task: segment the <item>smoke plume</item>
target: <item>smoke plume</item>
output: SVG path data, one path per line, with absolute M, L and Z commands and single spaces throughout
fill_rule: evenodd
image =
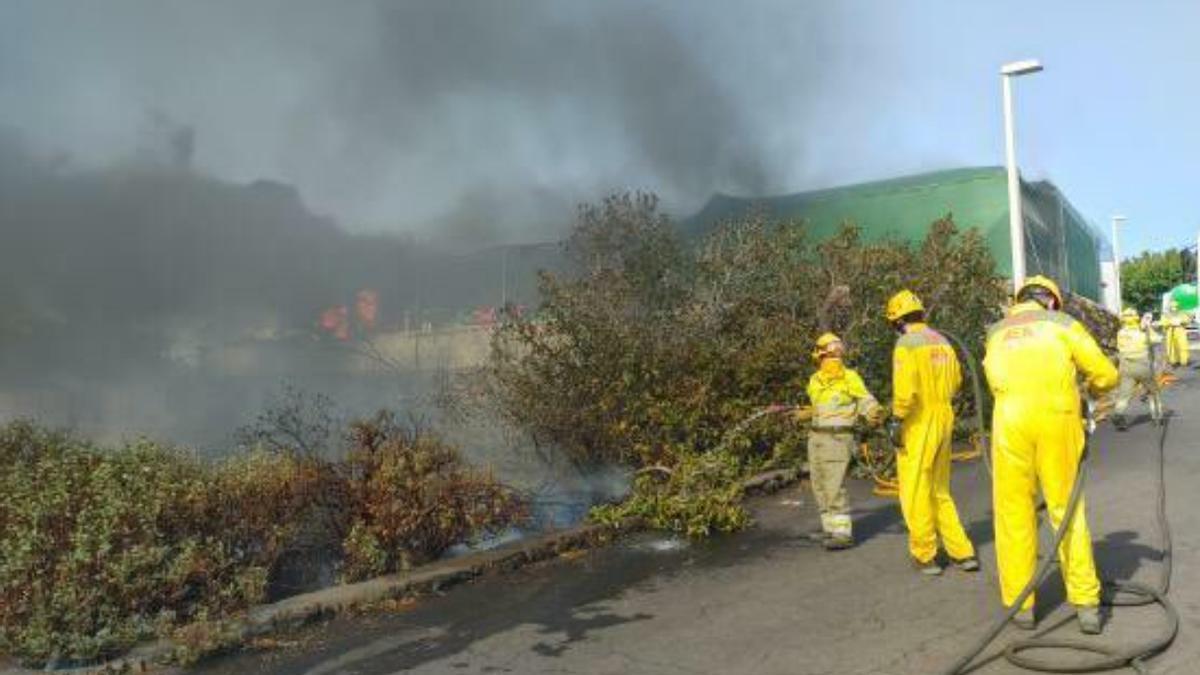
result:
M 216 0 L 201 3 L 121 0 L 101 4 L 18 0 L 0 6 L 0 121 L 18 128 L 38 145 L 88 167 L 123 159 L 169 120 L 175 134 L 159 153 L 225 179 L 243 182 L 264 178 L 294 185 L 309 203 L 353 229 L 405 230 L 436 238 L 449 222 L 463 236 L 470 225 L 478 227 L 475 240 L 540 239 L 559 234 L 573 204 L 622 188 L 654 189 L 669 202 L 692 207 L 716 190 L 750 194 L 781 188 L 780 171 L 802 161 L 797 148 L 779 129 L 804 126 L 805 88 L 815 86 L 826 16 L 791 2 L 769 2 L 733 10 L 727 3 L 552 0 L 327 3 L 314 0 Z M 462 203 L 485 196 L 487 218 L 463 211 Z
M 782 187 L 781 171 L 801 160 L 795 146 L 779 142 L 781 126 L 803 126 L 802 88 L 810 78 L 793 66 L 821 52 L 822 16 L 784 1 L 758 5 L 744 16 L 725 3 L 549 0 L 331 3 L 317 0 L 212 0 L 207 2 L 14 0 L 0 5 L 0 291 L 0 415 L 50 412 L 59 421 L 123 432 L 199 425 L 218 403 L 222 420 L 255 403 L 256 395 L 232 395 L 224 382 L 196 383 L 195 354 L 246 341 L 305 339 L 323 308 L 346 303 L 362 287 L 379 291 L 381 316 L 394 327 L 408 314 L 423 318 L 436 309 L 447 322 L 478 305 L 532 301 L 532 271 L 554 256 L 545 248 L 494 249 L 498 243 L 555 241 L 565 232 L 576 204 L 621 189 L 650 189 L 686 211 L 716 190 L 757 194 Z M 302 377 L 314 367 L 300 358 L 293 368 Z

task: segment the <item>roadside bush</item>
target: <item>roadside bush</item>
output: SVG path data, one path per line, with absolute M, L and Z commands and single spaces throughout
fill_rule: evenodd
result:
M 82 441 L 40 431 L 23 424 L 5 431 L 5 440 L 20 439 L 22 461 L 6 466 L 0 477 L 0 518 L 3 522 L 3 542 L 0 553 L 0 649 L 38 661 L 50 658 L 88 661 L 202 614 L 220 613 L 260 600 L 267 575 L 261 557 L 240 550 L 201 517 L 211 509 L 211 471 L 183 452 L 143 441 L 105 452 Z
M 220 537 L 224 547 L 237 552 L 240 564 L 262 570 L 266 581 L 274 579 L 279 566 L 288 557 L 313 548 L 337 550 L 347 530 L 345 523 L 349 495 L 338 464 L 293 454 L 278 454 L 257 448 L 243 454 L 235 455 L 210 468 L 202 507 L 190 527 L 198 523 Z
M 524 512 L 520 501 L 486 473 L 471 469 L 456 451 L 430 435 L 407 434 L 386 415 L 354 426 L 355 454 L 342 461 L 328 461 L 304 454 L 255 450 L 215 464 L 200 460 L 187 451 L 145 441 L 108 449 L 22 421 L 0 427 L 0 650 L 31 662 L 88 662 L 117 653 L 138 641 L 156 635 L 204 636 L 238 611 L 263 600 L 281 561 L 307 547 L 321 547 L 343 553 L 345 577 L 357 578 L 436 558 L 452 544 L 511 526 Z
M 501 485 L 488 473 L 470 468 L 457 451 L 418 429 L 399 426 L 391 415 L 383 412 L 370 420 L 356 422 L 351 428 L 351 452 L 347 461 L 350 501 L 355 507 L 345 547 L 344 576 L 349 580 L 360 579 L 428 562 L 456 543 L 498 533 L 527 518 L 526 506 L 515 493 Z
M 813 367 L 810 356 L 816 337 L 825 330 L 836 330 L 847 342 L 850 360 L 881 400 L 889 399 L 891 352 L 896 337 L 881 315 L 888 296 L 901 288 L 912 288 L 926 301 L 932 323 L 965 338 L 978 355 L 986 325 L 997 318 L 1006 296 L 984 242 L 974 230 L 960 232 L 949 217 L 933 223 L 925 240 L 916 245 L 892 241 L 864 243 L 851 225 L 826 242 L 811 242 L 802 223 L 773 220 L 755 211 L 726 223 L 700 242 L 683 240 L 649 195 L 618 195 L 583 209 L 567 250 L 574 267 L 569 275 L 541 275 L 542 303 L 536 318 L 509 316 L 494 336 L 489 374 L 496 399 L 509 421 L 531 433 L 537 442 L 556 447 L 579 464 L 619 463 L 636 468 L 656 465 L 671 468 L 696 455 L 719 449 L 744 470 L 761 464 L 782 444 L 790 450 L 800 444 L 794 424 L 756 423 L 730 439 L 726 433 L 754 411 L 773 403 L 805 403 L 802 392 Z M 658 522 L 675 522 L 660 491 L 635 490 L 635 498 L 664 510 Z M 693 524 L 686 529 L 701 532 L 707 528 Z

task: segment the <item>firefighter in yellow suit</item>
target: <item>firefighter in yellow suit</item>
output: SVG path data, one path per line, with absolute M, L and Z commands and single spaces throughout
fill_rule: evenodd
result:
M 1083 325 L 1060 310 L 1063 300 L 1056 283 L 1038 275 L 1024 283 L 1006 317 L 989 329 L 984 366 L 994 398 L 993 441 L 995 536 L 1002 600 L 1009 607 L 1032 577 L 1037 559 L 1038 527 L 1034 500 L 1039 486 L 1053 526 L 1060 527 L 1085 444 L 1077 377 L 1082 374 L 1089 394 L 1095 398 L 1116 387 L 1119 373 Z M 1068 601 L 1075 606 L 1080 628 L 1084 633 L 1099 633 L 1102 625 L 1099 612 L 1100 586 L 1095 568 L 1091 539 L 1085 515 L 1085 502 L 1082 497 L 1059 552 Z M 1035 628 L 1034 599 L 1032 593 L 1013 621 L 1022 628 Z
M 852 525 L 844 480 L 855 445 L 854 423 L 860 415 L 877 425 L 882 422 L 884 415 L 882 408 L 868 390 L 858 373 L 843 364 L 844 347 L 840 338 L 830 332 L 819 336 L 813 356 L 818 362 L 818 370 L 811 376 L 806 391 L 812 404 L 812 421 L 808 441 L 808 457 L 811 485 L 821 516 L 821 542 L 828 551 L 853 547 Z
M 1118 430 L 1126 430 L 1128 425 L 1125 413 L 1138 388 L 1142 390 L 1149 404 L 1152 419 L 1157 423 L 1161 423 L 1163 412 L 1162 404 L 1152 356 L 1153 347 L 1160 339 L 1151 327 L 1143 328 L 1136 310 L 1127 307 L 1121 314 L 1122 327 L 1117 335 L 1120 381 L 1112 420 Z
M 925 323 L 925 310 L 919 298 L 909 290 L 902 290 L 891 298 L 886 307 L 886 318 L 901 334 L 893 351 L 893 424 L 898 426 L 897 475 L 901 510 L 909 532 L 909 552 L 916 566 L 923 574 L 936 575 L 943 573 L 937 558 L 939 537 L 951 562 L 964 571 L 979 570 L 973 545 L 964 530 L 950 491 L 951 443 L 955 417 L 951 402 L 962 381 L 961 368 L 953 347 L 945 337 Z
M 1170 304 L 1170 311 L 1163 316 L 1162 322 L 1165 332 L 1165 336 L 1167 356 L 1167 361 L 1170 366 L 1187 366 L 1190 357 L 1186 329 L 1188 322 L 1187 315 L 1178 311 L 1178 305 L 1175 301 Z

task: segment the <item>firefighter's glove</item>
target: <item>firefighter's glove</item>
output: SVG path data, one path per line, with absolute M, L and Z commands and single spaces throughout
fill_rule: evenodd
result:
M 805 423 L 810 422 L 814 415 L 812 407 L 808 406 L 797 406 L 792 414 L 793 418 L 796 422 Z
M 885 427 L 888 438 L 896 451 L 903 451 L 902 420 L 893 416 L 886 423 Z

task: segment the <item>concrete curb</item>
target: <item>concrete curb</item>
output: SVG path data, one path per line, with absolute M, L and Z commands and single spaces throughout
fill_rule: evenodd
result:
M 407 572 L 383 576 L 361 582 L 340 585 L 283 599 L 277 602 L 252 608 L 229 626 L 229 641 L 239 643 L 275 632 L 297 628 L 322 618 L 337 615 L 353 608 L 407 596 L 438 592 L 489 573 L 510 571 L 572 551 L 600 547 L 619 537 L 641 530 L 644 525 L 637 519 L 627 519 L 618 526 L 590 524 L 519 540 L 492 549 L 432 563 Z M 181 648 L 170 640 L 163 639 L 137 646 L 120 658 L 85 668 L 53 669 L 53 672 L 83 675 L 110 673 L 141 673 L 169 664 Z M 773 492 L 799 479 L 799 472 L 793 468 L 760 473 L 744 481 L 744 489 L 749 494 Z M 40 671 L 12 667 L 0 671 L 0 675 L 31 675 Z M 209 655 L 220 650 L 213 650 L 200 655 Z

